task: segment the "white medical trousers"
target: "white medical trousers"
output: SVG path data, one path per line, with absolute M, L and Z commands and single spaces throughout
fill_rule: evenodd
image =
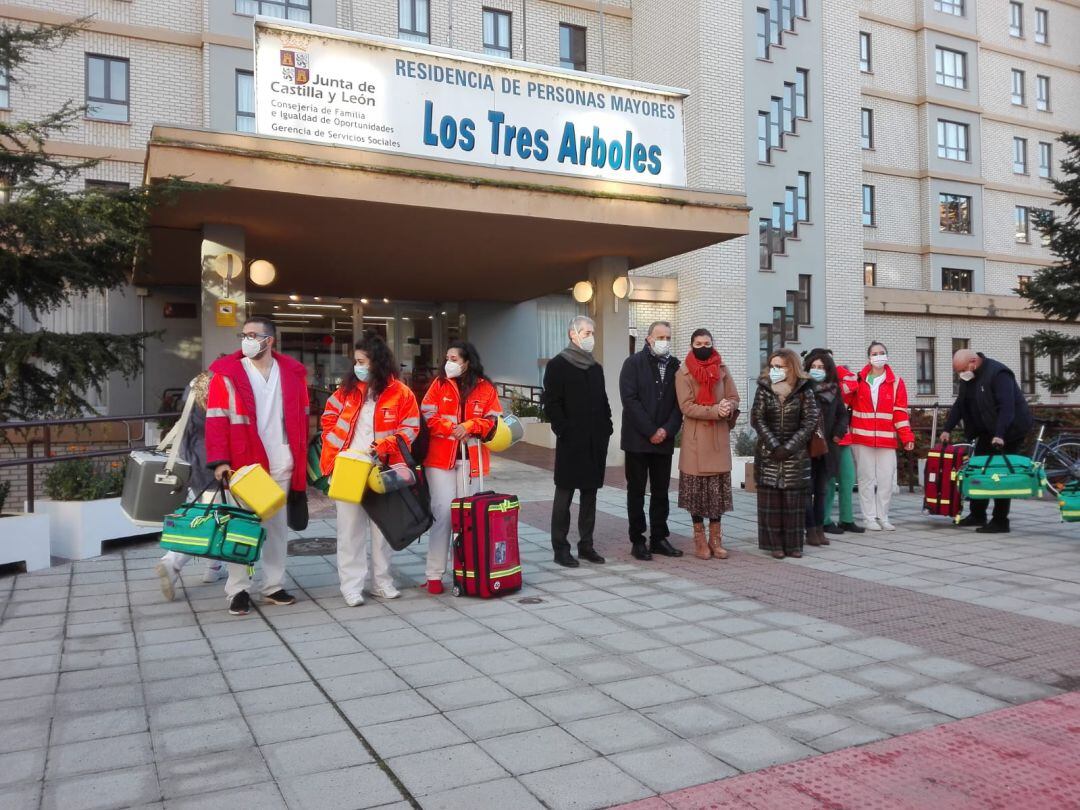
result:
M 265 596 L 282 589 L 286 569 L 288 532 L 286 507 L 282 507 L 271 517 L 261 522 L 266 534 L 257 568 L 256 579 L 261 579 L 256 589 Z M 256 584 L 248 573 L 248 566 L 229 563 L 228 567 L 228 577 L 225 588 L 226 597 L 231 600 L 239 591 L 248 591 L 250 596 Z M 291 471 L 273 475 L 275 482 L 287 493 L 291 487 Z
M 852 447 L 856 464 L 858 487 L 861 509 L 864 520 L 888 521 L 897 467 L 897 452 L 895 448 L 872 447 L 855 444 Z
M 368 553 L 370 549 L 374 588 L 389 591 L 395 587 L 389 568 L 393 551 L 378 528 L 366 513 L 361 505 L 337 501 L 337 560 L 341 592 L 344 597 L 363 593 L 368 573 Z
M 440 580 L 447 567 L 451 535 L 451 503 L 454 498 L 472 495 L 478 490 L 478 479 L 465 475 L 465 491 L 461 490 L 461 476 L 459 468 L 462 463 L 459 459 L 454 469 L 448 470 L 425 467 L 431 498 L 431 506 L 434 522 L 428 536 L 428 550 L 426 566 L 426 580 Z

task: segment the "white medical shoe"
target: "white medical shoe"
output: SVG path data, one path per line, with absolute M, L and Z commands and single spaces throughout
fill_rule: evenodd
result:
M 171 601 L 175 599 L 175 587 L 179 578 L 179 572 L 170 565 L 163 561 L 157 563 L 154 569 L 159 577 L 161 590 L 163 595 L 166 600 Z
M 866 519 L 864 522 L 864 528 L 868 531 L 874 532 L 883 530 L 883 526 L 875 519 Z
M 358 593 L 350 594 L 344 597 L 347 606 L 352 607 L 362 606 L 364 603 L 364 598 L 362 594 Z
M 386 588 L 374 588 L 369 592 L 374 596 L 385 599 L 395 599 L 400 597 L 401 593 L 392 585 Z

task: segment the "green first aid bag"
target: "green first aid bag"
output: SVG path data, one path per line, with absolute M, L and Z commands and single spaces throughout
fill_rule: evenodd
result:
M 307 480 L 309 485 L 325 494 L 329 493 L 330 483 L 330 476 L 321 474 L 322 433 L 316 433 L 309 443 L 307 455 Z
M 1044 484 L 1042 465 L 1025 456 L 998 454 L 983 456 L 972 456 L 957 475 L 962 497 L 966 499 L 1020 499 L 1041 497 Z
M 1066 486 L 1058 495 L 1058 504 L 1063 522 L 1076 522 L 1080 521 L 1080 485 L 1074 483 Z
M 265 530 L 253 512 L 223 503 L 199 503 L 202 494 L 195 502 L 186 503 L 164 518 L 160 544 L 162 549 L 244 565 L 251 566 L 258 560 L 265 537 Z M 224 498 L 224 487 L 219 485 L 218 493 Z

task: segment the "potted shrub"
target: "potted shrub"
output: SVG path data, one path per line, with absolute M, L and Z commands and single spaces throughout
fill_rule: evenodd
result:
M 731 477 L 733 489 L 741 487 L 749 491 L 755 491 L 754 480 L 754 450 L 757 437 L 752 428 L 744 427 L 735 432 L 734 439 Z
M 53 555 L 70 559 L 83 559 L 100 555 L 102 542 L 146 534 L 145 529 L 135 526 L 124 514 L 120 505 L 120 495 L 123 483 L 122 463 L 113 461 L 104 469 L 97 468 L 91 460 L 79 459 L 51 465 L 45 477 L 44 488 L 47 498 L 38 502 L 37 509 L 50 518 L 51 551 Z
M 50 538 L 49 531 L 50 521 L 48 515 L 5 512 L 5 504 L 10 492 L 10 481 L 2 481 L 0 485 L 0 538 L 0 564 L 24 562 L 27 571 L 50 567 Z
M 526 443 L 551 449 L 555 448 L 555 437 L 551 429 L 550 424 L 546 422 L 542 407 L 538 404 L 519 396 L 515 396 L 511 401 L 511 413 L 518 417 L 525 430 L 524 439 Z

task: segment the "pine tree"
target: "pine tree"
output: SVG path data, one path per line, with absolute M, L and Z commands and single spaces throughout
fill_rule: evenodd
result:
M 1063 177 L 1050 181 L 1061 198 L 1053 204 L 1057 211 L 1041 211 L 1035 217 L 1035 224 L 1047 240 L 1050 249 L 1057 258 L 1056 264 L 1041 269 L 1018 292 L 1050 320 L 1073 323 L 1080 319 L 1080 133 L 1066 133 L 1058 140 L 1068 152 L 1061 165 Z M 1052 329 L 1039 329 L 1033 339 L 1035 353 L 1042 356 L 1059 355 L 1064 359 L 1061 375 L 1040 374 L 1039 378 L 1054 391 L 1068 392 L 1080 388 L 1080 336 L 1071 336 Z
M 104 294 L 125 284 L 147 244 L 150 208 L 171 192 L 171 188 L 136 188 L 114 192 L 69 190 L 81 173 L 97 164 L 95 160 L 73 161 L 52 156 L 46 152 L 47 139 L 61 137 L 78 123 L 87 109 L 69 100 L 56 111 L 32 121 L 0 121 L 0 180 L 9 199 L 0 206 L 0 368 L 0 421 L 77 416 L 88 412 L 88 392 L 100 392 L 110 373 L 133 379 L 141 370 L 142 349 L 153 333 L 120 334 L 102 333 L 61 334 L 41 328 L 22 329 L 26 316 L 35 320 L 73 298 L 90 294 Z M 12 87 L 27 75 L 27 67 L 36 52 L 52 52 L 78 33 L 82 23 L 55 27 L 0 24 L 0 62 Z

